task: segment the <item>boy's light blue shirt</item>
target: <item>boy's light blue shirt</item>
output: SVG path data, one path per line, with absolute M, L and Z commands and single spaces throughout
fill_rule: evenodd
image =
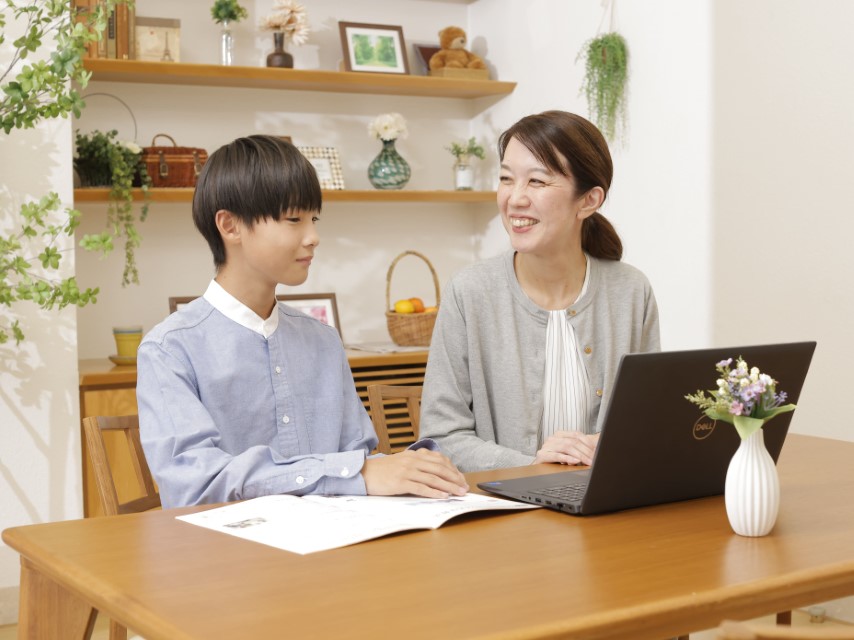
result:
M 281 303 L 265 321 L 212 282 L 206 293 L 166 319 L 145 336 L 138 353 L 138 401 L 142 444 L 165 508 L 245 499 L 270 494 L 366 494 L 361 471 L 366 457 L 377 444 L 373 426 L 355 390 L 351 370 L 336 330 Z

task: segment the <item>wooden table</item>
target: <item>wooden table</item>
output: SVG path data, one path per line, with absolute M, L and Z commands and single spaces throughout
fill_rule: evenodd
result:
M 173 516 L 188 509 L 35 525 L 5 530 L 3 540 L 23 556 L 19 638 L 78 637 L 90 618 L 91 604 L 149 639 L 290 637 L 297 638 L 664 638 L 715 626 L 724 618 L 746 619 L 854 593 L 854 443 L 791 435 L 779 460 L 783 503 L 776 528 L 765 538 L 742 538 L 730 532 L 721 496 L 582 519 L 548 510 L 464 516 L 435 531 L 410 532 L 330 551 L 300 556 L 176 521 Z M 469 475 L 471 482 L 519 474 L 517 469 Z M 525 468 L 530 474 L 561 469 L 546 466 Z

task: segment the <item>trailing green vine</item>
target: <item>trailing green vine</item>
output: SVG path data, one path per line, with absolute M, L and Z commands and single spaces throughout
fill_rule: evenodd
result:
M 139 279 L 134 250 L 139 247 L 141 238 L 136 228 L 137 219 L 133 212 L 134 206 L 132 188 L 138 182 L 147 200 L 142 204 L 139 221 L 144 221 L 148 211 L 148 192 L 151 182 L 142 160 L 142 149 L 134 143 L 116 141 L 117 130 L 106 132 L 94 131 L 88 134 L 76 133 L 76 152 L 74 166 L 84 186 L 110 186 L 107 214 L 107 231 L 100 234 L 84 236 L 80 243 L 83 248 L 108 253 L 113 250 L 113 239 L 124 238 L 125 256 L 122 285 L 139 284 Z
M 591 117 L 609 141 L 615 141 L 623 138 L 627 125 L 626 115 L 629 53 L 625 39 L 617 32 L 611 32 L 587 41 L 578 56 L 585 59 L 585 76 L 581 90 L 586 97 Z

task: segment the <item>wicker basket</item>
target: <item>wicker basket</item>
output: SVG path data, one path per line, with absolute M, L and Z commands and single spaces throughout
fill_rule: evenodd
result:
M 413 255 L 423 260 L 429 269 L 433 279 L 437 308 L 440 301 L 440 290 L 437 275 L 430 261 L 422 254 L 412 250 L 408 250 L 397 256 L 390 265 L 387 275 L 386 292 L 386 314 L 388 330 L 393 341 L 399 346 L 429 346 L 438 312 L 427 312 L 403 314 L 392 311 L 390 296 L 392 274 L 396 265 L 402 258 L 408 255 Z
M 179 187 L 194 187 L 198 176 L 208 157 L 207 153 L 204 149 L 178 146 L 172 137 L 163 133 L 157 133 L 152 140 L 151 146 L 143 148 L 142 160 L 154 188 Z M 164 137 L 171 141 L 172 146 L 155 146 L 158 137 Z

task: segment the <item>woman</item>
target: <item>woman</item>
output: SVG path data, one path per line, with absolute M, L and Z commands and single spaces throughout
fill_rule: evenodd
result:
M 523 118 L 502 134 L 499 140 L 501 169 L 497 200 L 503 224 L 510 237 L 512 251 L 459 271 L 445 289 L 432 341 L 424 386 L 420 435 L 433 438 L 462 472 L 538 463 L 591 464 L 601 426 L 601 406 L 606 403 L 621 355 L 630 352 L 654 351 L 660 349 L 657 307 L 652 290 L 643 273 L 621 262 L 622 244 L 612 225 L 599 212 L 611 183 L 613 168 L 608 146 L 598 129 L 584 118 L 556 110 Z

